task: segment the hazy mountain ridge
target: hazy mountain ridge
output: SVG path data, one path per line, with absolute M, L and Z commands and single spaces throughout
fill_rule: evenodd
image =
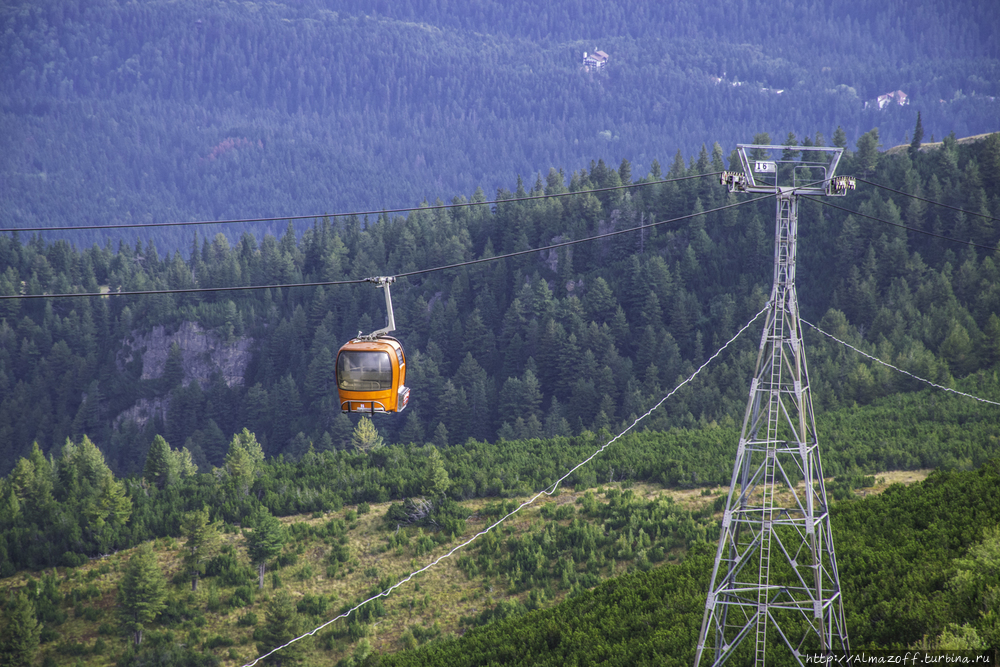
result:
M 975 3 L 958 12 L 952 4 L 807 5 L 790 11 L 766 5 L 711 6 L 688 2 L 666 9 L 628 1 L 585 5 L 568 1 L 544 6 L 483 2 L 468 6 L 422 2 L 358 6 L 354 3 L 186 2 L 17 4 L 0 10 L 3 150 L 0 171 L 7 181 L 0 220 L 4 227 L 264 216 L 389 208 L 507 186 L 519 172 L 527 179 L 552 167 L 579 169 L 597 155 L 614 164 L 626 157 L 644 174 L 656 159 L 665 164 L 677 149 L 692 156 L 702 144 L 718 141 L 727 149 L 759 132 L 831 135 L 842 125 L 850 142 L 875 125 L 887 143 L 903 143 L 921 110 L 928 135 L 973 134 L 994 129 L 1000 69 L 990 30 L 1000 20 Z M 897 88 L 910 95 L 910 107 L 865 111 L 863 101 Z M 592 76 L 579 71 L 582 53 L 597 47 L 611 54 L 607 68 Z M 161 249 L 187 248 L 185 236 L 157 229 L 153 236 Z M 104 240 L 108 232 L 62 236 L 80 243 Z M 712 76 L 743 81 L 747 86 L 716 86 Z M 223 155 L 215 149 L 226 141 L 240 145 Z M 259 225 L 256 233 L 283 231 L 281 226 Z M 781 95 L 761 95 L 759 89 L 784 90 Z

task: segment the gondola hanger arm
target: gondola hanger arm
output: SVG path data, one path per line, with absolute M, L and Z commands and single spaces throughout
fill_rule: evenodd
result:
M 387 326 L 381 329 L 374 331 L 370 335 L 362 337 L 368 339 L 374 339 L 384 334 L 386 334 L 395 330 L 395 324 L 390 289 L 390 285 L 395 282 L 395 276 L 381 276 L 368 278 L 366 280 L 384 288 L 387 313 Z

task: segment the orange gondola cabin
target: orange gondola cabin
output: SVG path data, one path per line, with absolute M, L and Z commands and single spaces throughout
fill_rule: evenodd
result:
M 365 337 L 353 339 L 342 346 L 338 353 L 336 367 L 337 382 L 342 412 L 363 412 L 386 413 L 401 412 L 409 401 L 409 388 L 405 386 L 406 363 L 402 345 L 394 338 L 387 335 L 374 338 Z
M 360 335 L 344 344 L 338 352 L 336 364 L 336 377 L 342 412 L 391 413 L 401 412 L 408 404 L 410 389 L 405 386 L 406 364 L 403 348 L 398 340 L 385 334 L 395 329 L 395 324 L 389 286 L 395 280 L 392 276 L 367 279 L 384 288 L 387 312 L 387 326 L 366 336 Z

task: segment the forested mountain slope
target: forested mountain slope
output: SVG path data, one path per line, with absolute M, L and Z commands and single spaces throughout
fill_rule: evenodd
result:
M 563 436 L 620 425 L 641 414 L 760 310 L 770 289 L 774 209 L 766 200 L 598 241 L 402 279 L 393 288 L 398 334 L 407 348 L 411 408 L 378 424 L 388 443 L 431 442 L 444 446 L 467 441 Z M 221 464 L 230 435 L 248 426 L 271 456 L 301 457 L 312 446 L 319 451 L 348 447 L 354 423 L 340 412 L 333 380 L 333 355 L 350 336 L 379 327 L 385 319 L 383 294 L 368 284 L 230 292 L 0 301 L 0 461 L 5 472 L 38 441 L 43 452 L 57 452 L 67 438 L 91 437 L 120 475 L 139 470 L 154 434 L 162 434 L 175 449 L 186 445 L 202 469 Z M 994 251 L 1000 231 L 990 218 L 1000 214 L 1000 134 L 962 147 L 950 138 L 939 150 L 883 156 L 871 151 L 847 155 L 840 169 L 920 199 L 865 184 L 832 207 L 804 200 L 800 210 L 799 299 L 805 319 L 926 379 L 943 383 L 994 367 L 1000 357 L 1000 280 Z M 554 170 L 528 187 L 519 183 L 496 204 L 357 219 L 318 220 L 300 239 L 290 229 L 282 237 L 194 238 L 188 260 L 178 253 L 162 258 L 152 243 L 78 249 L 63 241 L 0 236 L 0 292 L 5 295 L 253 285 L 352 279 L 414 271 L 662 221 L 740 201 L 710 175 L 726 166 L 718 148 L 687 165 L 679 154 L 665 175 L 656 170 L 636 188 L 593 193 L 586 190 L 634 182 L 627 160 L 614 169 L 601 162 L 567 177 Z M 651 419 L 648 428 L 658 429 L 712 422 L 732 424 L 741 418 L 758 341 L 750 334 Z M 824 336 L 807 336 L 816 407 L 822 411 L 919 387 L 916 382 L 865 360 Z M 948 242 L 898 225 L 976 244 Z M 568 191 L 571 197 L 525 199 Z
M 790 9 L 762 1 L 738 4 L 555 1 L 547 3 L 332 2 L 78 2 L 10 2 L 0 9 L 0 227 L 19 227 L 270 216 L 401 207 L 419 201 L 508 187 L 519 173 L 529 182 L 552 167 L 578 170 L 597 157 L 616 164 L 624 157 L 646 174 L 655 158 L 666 162 L 678 148 L 689 157 L 705 142 L 719 141 L 726 151 L 764 130 L 776 138 L 844 129 L 850 144 L 876 125 L 887 145 L 905 143 L 919 110 L 928 136 L 966 135 L 995 130 L 1000 90 L 999 16 L 990 2 L 805 2 Z M 163 251 L 188 247 L 188 236 L 161 228 L 150 236 Z M 601 72 L 582 72 L 582 54 L 599 48 L 611 56 Z M 877 96 L 903 90 L 911 103 L 878 108 Z M 62 236 L 78 243 L 104 242 L 108 231 Z M 257 237 L 283 228 L 261 225 L 252 230 Z

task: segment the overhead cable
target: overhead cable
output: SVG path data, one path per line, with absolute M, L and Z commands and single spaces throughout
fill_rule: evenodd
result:
M 601 234 L 583 239 L 566 241 L 539 248 L 513 252 L 488 258 L 482 258 L 429 269 L 406 272 L 395 275 L 398 277 L 405 277 L 461 267 L 538 252 L 546 251 L 580 243 L 607 238 L 619 235 L 643 230 L 667 224 L 683 221 L 703 215 L 714 213 L 774 197 L 776 195 L 766 195 L 756 198 L 725 205 L 697 213 L 693 213 L 663 221 L 655 222 L 631 228 Z
M 823 204 L 854 215 L 862 217 L 917 233 L 923 234 L 937 238 L 986 250 L 992 252 L 998 248 L 975 243 L 971 241 L 965 241 L 908 226 L 900 223 L 893 222 L 836 205 L 824 200 L 811 197 L 805 196 L 806 199 Z
M 861 182 L 901 195 L 941 207 L 947 208 L 967 215 L 978 216 L 994 222 L 1000 222 L 1000 219 L 987 215 L 973 212 L 921 197 L 885 186 L 859 177 L 854 177 L 856 181 Z
M 35 227 L 0 229 L 0 231 L 21 232 L 38 232 L 141 228 L 225 224 L 238 224 L 258 222 L 272 222 L 327 218 L 356 217 L 423 211 L 430 211 L 477 206 L 486 206 L 589 194 L 644 187 L 652 185 L 678 182 L 687 180 L 717 176 L 721 172 L 712 172 L 658 181 L 643 181 L 625 185 L 522 197 L 476 202 L 465 202 L 436 205 L 365 211 L 251 218 L 218 220 L 176 221 L 153 223 L 110 224 L 73 226 Z
M 397 588 L 408 582 L 418 575 L 429 570 L 492 530 L 523 509 L 531 505 L 543 495 L 551 496 L 560 485 L 577 470 L 588 463 L 635 427 L 641 421 L 649 416 L 667 400 L 691 381 L 771 307 L 769 302 L 700 366 L 696 370 L 662 398 L 644 414 L 638 417 L 626 428 L 601 446 L 586 458 L 574 466 L 554 482 L 487 527 L 432 561 L 423 567 L 413 571 L 391 586 L 379 593 L 366 599 L 339 615 L 316 627 L 312 630 L 294 638 L 247 663 L 242 667 L 252 667 L 277 652 L 302 639 L 315 634 L 338 620 L 346 618 L 365 605 L 381 598 L 387 597 Z
M 985 403 L 997 406 L 1000 406 L 1000 402 L 982 398 L 937 384 L 929 380 L 920 377 L 871 355 L 823 330 L 817 326 L 801 318 L 801 322 L 809 326 L 818 332 L 847 347 L 856 352 L 869 359 L 926 384 L 938 389 L 948 392 L 953 393 Z
M 582 239 L 566 241 L 542 247 L 520 251 L 419 270 L 395 274 L 396 278 L 418 275 L 496 261 L 527 254 L 546 251 L 563 247 L 602 239 L 622 234 L 635 232 L 737 207 L 770 198 L 776 195 L 765 195 L 759 197 L 718 207 L 700 212 L 626 229 L 600 234 Z M 367 278 L 362 279 L 244 286 L 164 289 L 160 290 L 139 290 L 106 292 L 0 295 L 0 300 L 19 299 L 127 296 L 167 294 L 185 294 L 230 291 L 239 291 L 356 284 L 367 282 Z

